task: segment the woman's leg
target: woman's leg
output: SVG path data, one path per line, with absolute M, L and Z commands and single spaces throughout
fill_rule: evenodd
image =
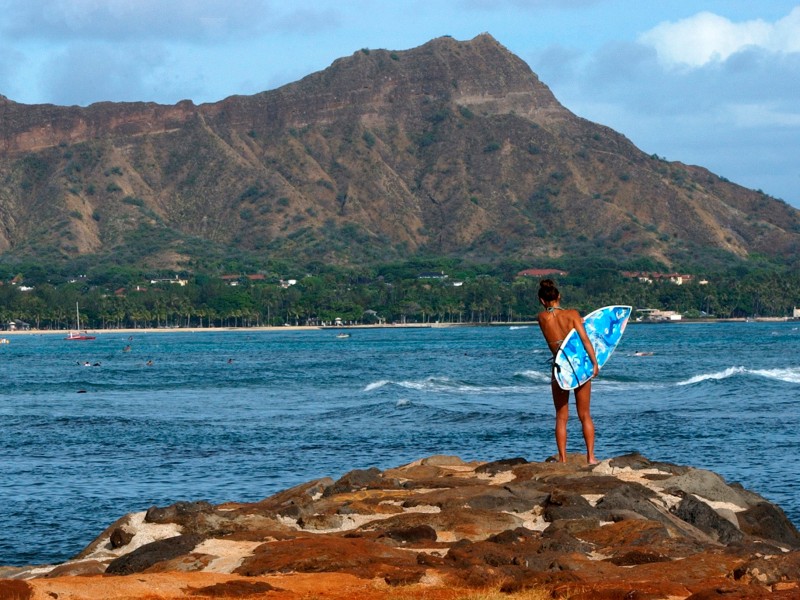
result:
M 569 413 L 568 408 L 569 392 L 560 388 L 556 382 L 552 381 L 551 385 L 554 404 L 556 413 L 555 430 L 555 436 L 557 445 L 559 462 L 567 462 L 566 448 L 567 434 L 567 425 Z
M 590 412 L 591 388 L 591 380 L 584 384 L 575 390 L 575 394 L 577 413 L 582 425 L 583 435 L 585 441 L 587 452 L 587 463 L 596 465 L 599 461 L 594 457 L 594 446 L 595 430 L 592 418 Z

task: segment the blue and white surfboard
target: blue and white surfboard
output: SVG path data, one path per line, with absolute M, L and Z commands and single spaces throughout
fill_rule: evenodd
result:
M 593 311 L 583 319 L 585 329 L 594 349 L 599 367 L 603 367 L 620 341 L 632 311 L 632 306 L 608 306 Z M 554 361 L 554 376 L 559 386 L 566 390 L 575 389 L 590 379 L 593 372 L 593 365 L 576 330 L 574 329 L 569 332 L 556 353 Z

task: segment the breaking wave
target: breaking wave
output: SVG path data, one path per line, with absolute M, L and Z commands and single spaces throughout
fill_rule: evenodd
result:
M 522 385 L 487 385 L 464 382 L 447 377 L 431 376 L 426 378 L 417 380 L 380 380 L 368 384 L 364 387 L 363 392 L 373 392 L 382 388 L 390 386 L 427 393 L 481 394 L 497 394 L 527 392 L 532 388 L 529 382 Z M 525 371 L 517 374 L 517 375 L 536 383 L 549 383 L 549 374 L 533 371 Z
M 678 382 L 678 386 L 692 385 L 706 381 L 718 381 L 742 375 L 760 377 L 790 383 L 800 383 L 800 367 L 788 368 L 766 369 L 748 369 L 739 365 L 738 367 L 730 367 L 724 370 L 715 372 L 696 375 L 683 381 Z

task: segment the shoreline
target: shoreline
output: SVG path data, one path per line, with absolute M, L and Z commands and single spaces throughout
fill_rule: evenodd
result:
M 359 329 L 408 329 L 497 326 L 510 325 L 517 325 L 517 323 L 497 323 L 487 324 L 465 323 L 407 323 L 409 324 L 370 325 L 366 324 L 358 325 L 331 325 L 327 326 L 319 325 L 278 326 L 200 327 L 129 328 L 109 329 L 81 329 L 85 333 L 93 335 L 120 334 L 133 335 L 131 334 L 220 332 L 240 331 L 259 332 L 333 330 L 337 331 Z M 0 335 L 4 336 L 27 335 L 66 335 L 75 329 L 51 329 L 46 330 L 30 329 L 31 330 L 0 331 Z M 532 323 L 518 323 L 522 325 L 536 324 Z
M 336 331 L 364 329 L 419 329 L 473 327 L 528 327 L 537 325 L 537 321 L 517 321 L 511 322 L 476 323 L 441 323 L 370 324 L 348 325 L 304 325 L 278 326 L 196 327 L 129 328 L 111 329 L 83 329 L 86 333 L 94 335 L 125 334 L 182 333 L 247 331 L 254 332 L 301 331 L 332 330 Z M 744 323 L 748 322 L 769 323 L 778 323 L 799 321 L 791 317 L 757 317 L 755 318 L 721 318 L 717 319 L 705 318 L 668 321 L 629 321 L 628 325 L 691 324 L 698 323 Z M 31 329 L 30 330 L 0 331 L 0 337 L 23 335 L 67 335 L 72 329 L 47 330 Z

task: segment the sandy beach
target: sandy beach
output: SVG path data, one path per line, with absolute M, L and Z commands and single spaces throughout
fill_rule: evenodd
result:
M 375 329 L 396 329 L 470 327 L 503 326 L 525 326 L 535 325 L 535 322 L 516 322 L 512 323 L 493 323 L 489 324 L 467 323 L 417 323 L 395 324 L 376 324 L 316 326 L 264 326 L 242 327 L 185 327 L 163 328 L 131 328 L 109 329 L 81 329 L 87 333 L 94 335 L 105 335 L 120 334 L 124 335 L 166 333 L 187 333 L 233 331 L 242 332 L 312 331 L 321 330 L 337 331 Z M 1 336 L 30 335 L 67 335 L 70 330 L 45 330 L 29 329 L 31 330 L 3 331 Z
M 320 325 L 229 327 L 191 327 L 137 328 L 103 329 L 84 329 L 88 333 L 94 335 L 105 335 L 120 334 L 124 335 L 166 333 L 187 333 L 233 331 L 263 332 L 332 330 L 333 331 L 375 329 L 395 329 L 473 327 L 520 327 L 537 325 L 537 321 L 520 321 L 516 322 L 468 323 L 449 323 L 445 322 L 425 323 L 373 324 L 318 326 Z M 789 317 L 757 317 L 752 319 L 738 318 L 716 319 L 686 319 L 668 322 L 672 324 L 703 323 L 757 322 L 783 322 L 794 320 Z M 8 331 L 0 332 L 1 337 L 20 335 L 67 335 L 70 330 L 45 330 L 32 329 L 28 330 Z M 658 322 L 640 322 L 631 320 L 629 325 L 659 325 L 664 323 Z

